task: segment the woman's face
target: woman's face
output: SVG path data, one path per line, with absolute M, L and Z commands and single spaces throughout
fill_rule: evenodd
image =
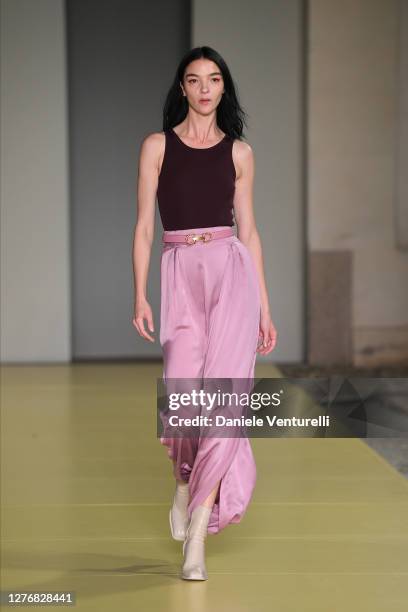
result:
M 193 61 L 186 67 L 182 87 L 183 92 L 187 97 L 189 104 L 198 112 L 204 114 L 208 114 L 214 110 L 218 105 L 224 91 L 224 83 L 222 74 L 217 64 L 210 60 L 201 58 Z

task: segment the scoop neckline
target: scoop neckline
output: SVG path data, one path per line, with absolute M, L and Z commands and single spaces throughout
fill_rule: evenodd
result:
M 179 142 L 187 148 L 190 149 L 197 151 L 205 151 L 213 149 L 217 147 L 223 143 L 226 139 L 228 135 L 229 134 L 225 134 L 223 138 L 217 143 L 216 144 L 209 147 L 201 148 L 193 147 L 189 145 L 186 144 L 179 136 L 175 131 L 173 127 L 171 128 L 170 128 L 173 134 L 175 135 Z

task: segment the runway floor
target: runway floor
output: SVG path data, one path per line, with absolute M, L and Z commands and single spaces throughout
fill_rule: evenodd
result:
M 405 612 L 408 608 L 408 481 L 360 439 L 251 439 L 259 473 L 254 495 L 242 522 L 206 539 L 208 582 L 182 581 L 179 576 L 182 559 L 182 543 L 171 540 L 167 516 L 174 490 L 170 459 L 156 436 L 156 379 L 161 377 L 161 363 L 5 366 L 1 368 L 1 484 L 2 590 L 46 592 L 75 591 L 77 610 L 97 611 L 234 612 Z M 257 366 L 256 377 L 279 377 L 277 370 L 262 364 Z

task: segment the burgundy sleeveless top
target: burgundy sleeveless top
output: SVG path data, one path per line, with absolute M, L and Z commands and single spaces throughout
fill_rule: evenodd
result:
M 160 215 L 164 230 L 174 230 L 218 226 L 235 226 L 233 214 L 233 202 L 236 174 L 232 156 L 232 148 L 234 139 L 227 134 L 216 145 L 203 149 L 191 147 L 183 142 L 172 128 L 165 131 L 165 152 L 158 181 L 157 196 Z

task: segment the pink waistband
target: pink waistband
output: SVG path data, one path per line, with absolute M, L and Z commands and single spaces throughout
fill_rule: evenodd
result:
M 195 244 L 199 241 L 208 242 L 214 239 L 232 236 L 235 235 L 232 227 L 227 227 L 229 228 L 212 230 L 196 233 L 192 232 L 186 233 L 173 233 L 163 232 L 163 242 L 182 242 L 191 245 Z

